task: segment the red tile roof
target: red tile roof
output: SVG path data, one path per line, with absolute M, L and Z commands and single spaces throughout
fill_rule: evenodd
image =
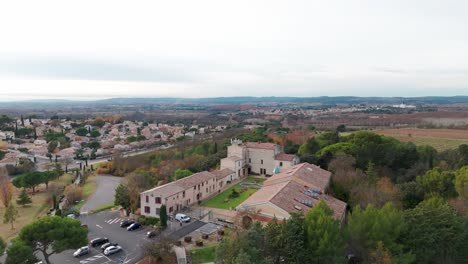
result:
M 275 156 L 275 160 L 284 161 L 292 161 L 296 156 L 294 154 L 290 154 L 280 153 Z
M 245 146 L 248 148 L 265 149 L 269 149 L 274 150 L 276 148 L 276 144 L 272 143 L 253 142 L 252 142 L 245 142 L 244 145 Z
M 253 194 L 239 206 L 239 209 L 253 207 L 260 203 L 265 203 L 269 202 L 288 212 L 303 212 L 305 213 L 312 208 L 300 202 L 302 200 L 310 201 L 314 204 L 321 200 L 325 202 L 334 212 L 334 217 L 341 220 L 346 211 L 346 203 L 324 193 L 329 185 L 331 173 L 316 166 L 308 163 L 303 163 L 294 166 L 283 172 L 274 175 L 264 182 L 264 186 L 259 190 Z M 309 188 L 319 188 L 320 191 L 315 199 L 304 192 Z
M 222 179 L 230 175 L 235 173 L 234 171 L 228 168 L 224 168 L 226 169 L 220 170 L 211 171 L 211 173 L 215 175 L 218 180 Z
M 216 177 L 215 175 L 207 171 L 196 173 L 179 180 L 160 186 L 154 188 L 141 193 L 147 193 L 156 192 L 155 194 L 159 195 L 162 197 L 168 197 L 193 187 L 194 186 L 202 183 L 212 179 Z

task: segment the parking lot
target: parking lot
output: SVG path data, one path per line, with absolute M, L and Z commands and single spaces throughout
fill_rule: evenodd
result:
M 144 251 L 144 245 L 153 240 L 146 237 L 146 233 L 149 229 L 144 227 L 134 231 L 127 231 L 126 228 L 121 228 L 120 224 L 125 218 L 121 217 L 117 211 L 106 211 L 95 214 L 87 215 L 85 214 L 80 216 L 80 221 L 88 226 L 88 241 L 100 237 L 107 237 L 111 242 L 119 244 L 123 249 L 122 251 L 110 256 L 105 256 L 99 246 L 94 248 L 90 247 L 91 251 L 89 254 L 77 258 L 73 257 L 74 250 L 68 250 L 61 253 L 52 255 L 50 259 L 52 263 L 63 264 L 67 263 L 86 264 L 123 263 L 130 264 L 135 263 L 143 257 Z M 181 225 L 177 222 L 168 222 L 168 227 L 165 231 L 171 238 L 178 239 L 205 225 L 203 222 L 195 220 Z M 42 257 L 39 253 L 37 257 Z M 152 239 L 159 239 L 157 237 Z
M 54 263 L 71 263 L 90 264 L 113 263 L 136 263 L 143 255 L 143 251 L 144 245 L 150 241 L 146 236 L 147 229 L 143 228 L 133 231 L 127 231 L 126 228 L 121 228 L 120 223 L 124 220 L 118 212 L 107 211 L 96 214 L 79 216 L 82 223 L 88 225 L 88 239 L 90 240 L 100 237 L 107 237 L 111 242 L 118 243 L 123 249 L 122 251 L 110 256 L 105 256 L 99 246 L 94 248 L 91 247 L 91 252 L 88 254 L 77 258 L 73 257 L 74 250 L 68 250 L 61 253 L 53 255 L 50 260 Z

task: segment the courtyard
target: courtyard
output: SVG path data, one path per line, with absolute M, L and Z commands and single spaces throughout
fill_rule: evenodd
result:
M 265 180 L 264 178 L 252 177 L 250 176 L 245 179 L 239 183 L 227 189 L 221 193 L 206 201 L 201 204 L 201 206 L 214 208 L 225 209 L 229 210 L 235 208 L 244 201 L 251 195 L 257 191 L 262 185 Z

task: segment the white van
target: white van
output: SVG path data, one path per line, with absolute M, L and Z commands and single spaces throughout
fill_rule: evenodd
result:
M 184 223 L 189 222 L 190 222 L 191 218 L 188 216 L 184 214 L 178 213 L 177 215 L 176 213 L 175 219 L 179 221 Z

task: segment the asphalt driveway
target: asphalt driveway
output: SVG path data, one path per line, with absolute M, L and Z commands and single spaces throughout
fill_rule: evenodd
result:
M 113 202 L 114 198 L 115 190 L 119 184 L 122 178 L 113 176 L 101 175 L 97 175 L 95 179 L 97 186 L 96 192 L 90 196 L 86 202 L 82 207 L 80 211 L 81 214 L 85 214 L 89 211 L 96 208 L 106 205 Z

